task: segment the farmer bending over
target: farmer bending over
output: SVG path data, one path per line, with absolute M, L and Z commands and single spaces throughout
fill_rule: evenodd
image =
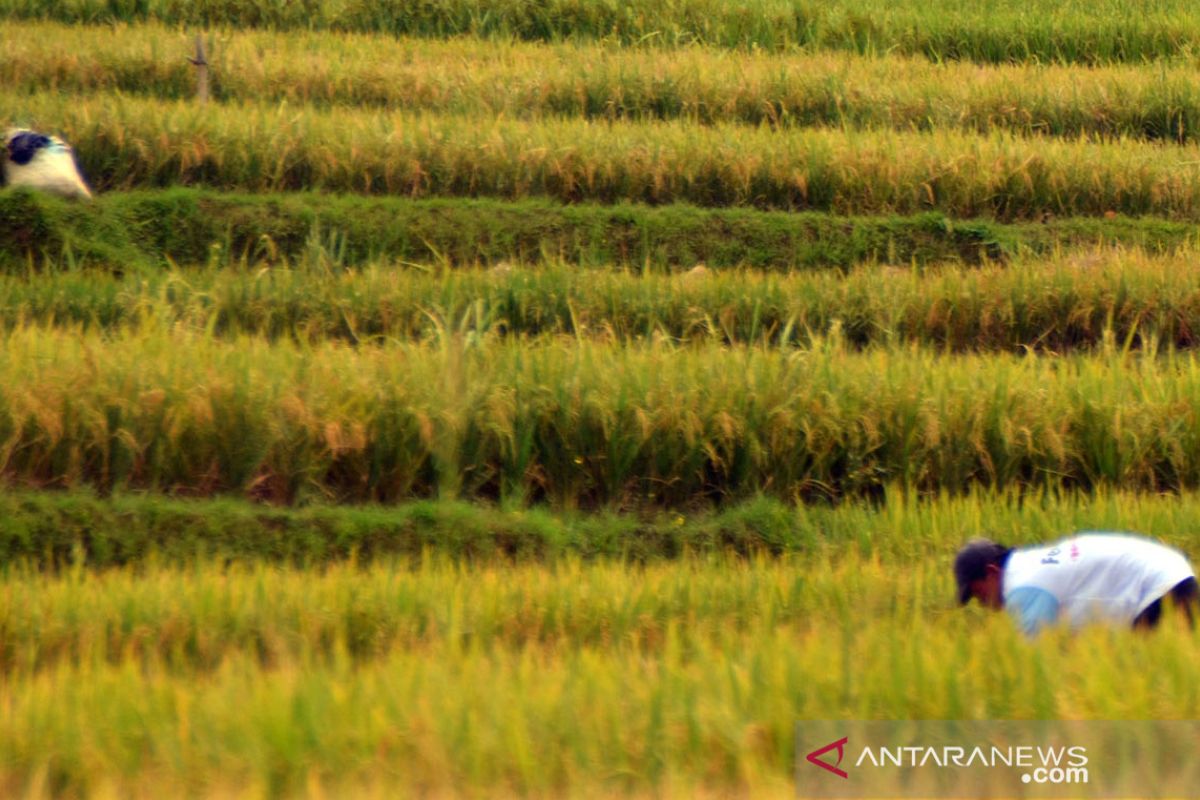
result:
M 991 609 L 1007 608 L 1026 635 L 1034 635 L 1045 626 L 1065 620 L 1074 630 L 1089 622 L 1100 621 L 1148 629 L 1157 625 L 1161 616 L 1163 598 L 1169 596 L 1193 626 L 1200 615 L 1200 589 L 1191 566 L 1180 552 L 1143 537 L 1114 533 L 1082 532 L 1060 542 L 1018 549 L 1009 548 L 987 539 L 975 539 L 960 548 L 954 565 L 960 603 L 965 606 L 973 597 Z

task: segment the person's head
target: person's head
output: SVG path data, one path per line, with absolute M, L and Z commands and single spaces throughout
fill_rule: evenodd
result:
M 1002 579 L 1004 567 L 1012 549 L 985 538 L 977 538 L 966 543 L 958 552 L 954 567 L 960 605 L 966 605 L 973 598 L 978 599 L 986 607 L 999 610 L 1003 605 Z

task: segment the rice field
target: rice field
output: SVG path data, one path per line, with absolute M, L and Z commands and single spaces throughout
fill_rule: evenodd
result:
M 952 555 L 972 535 L 1023 545 L 1086 529 L 1142 531 L 1200 559 L 1200 277 L 1200 97 L 1194 85 L 1200 14 L 1179 0 L 949 4 L 787 0 L 559 0 L 479 2 L 0 0 L 0 129 L 23 124 L 65 137 L 98 197 L 87 205 L 0 186 L 0 795 L 7 797 L 794 797 L 795 723 L 805 719 L 1188 719 L 1200 714 L 1200 633 L 1172 624 L 1150 636 L 1103 628 L 1024 639 L 1005 616 L 954 603 Z M 212 100 L 197 103 L 189 57 L 198 33 L 208 41 Z
M 783 130 L 730 124 L 698 126 L 680 120 L 607 122 L 560 117 L 531 121 L 431 113 L 303 108 L 250 102 L 213 108 L 99 92 L 82 98 L 50 93 L 31 96 L 0 93 L 0 104 L 23 108 L 23 119 L 37 125 L 54 124 L 75 146 L 83 171 L 101 191 L 196 184 L 256 192 L 308 189 L 424 197 L 550 198 L 564 202 L 640 202 L 829 211 L 840 214 L 908 214 L 934 210 L 958 217 L 987 216 L 1005 220 L 1077 215 L 1151 214 L 1170 219 L 1190 219 L 1200 202 L 1200 148 L 1121 140 L 1102 142 L 1021 137 L 1003 133 L 980 135 L 948 130 L 925 132 L 800 128 Z
M 1077 639 L 1056 635 L 1030 646 L 999 618 L 944 613 L 945 571 L 937 563 L 904 563 L 903 571 L 845 552 L 835 560 L 682 561 L 636 569 L 612 564 L 466 568 L 437 560 L 359 570 L 338 566 L 319 574 L 199 564 L 189 569 L 75 574 L 52 579 L 18 573 L 9 577 L 3 604 L 44 625 L 40 634 L 4 630 L 6 692 L 0 735 L 6 784 L 32 774 L 43 793 L 111 793 L 141 796 L 163 791 L 286 794 L 402 791 L 563 795 L 600 781 L 608 792 L 690 794 L 695 791 L 786 795 L 795 719 L 846 716 L 1011 717 L 1152 715 L 1183 719 L 1197 711 L 1196 638 L 1171 628 L 1152 638 L 1098 630 Z M 1139 667 L 1149 660 L 1161 666 L 1152 682 Z M 845 605 L 848 591 L 866 601 Z
M 110 336 L 32 327 L 5 336 L 0 365 L 0 467 L 9 480 L 31 486 L 168 490 L 190 494 L 245 493 L 287 503 L 309 494 L 341 501 L 394 501 L 427 496 L 549 502 L 557 506 L 684 507 L 695 502 L 730 502 L 763 492 L 795 500 L 871 495 L 892 481 L 923 491 L 962 491 L 974 486 L 1091 489 L 1101 485 L 1170 492 L 1200 486 L 1199 427 L 1191 400 L 1200 390 L 1200 367 L 1191 353 L 1133 351 L 1110 336 L 1099 354 L 1053 358 L 1006 354 L 942 355 L 905 344 L 851 353 L 836 331 L 802 350 L 661 342 L 622 346 L 573 338 L 507 342 L 447 326 L 432 341 L 357 348 L 340 342 L 309 345 L 237 336 L 224 341 L 148 326 Z
M 532 119 L 560 116 L 605 120 L 680 119 L 699 124 L 736 123 L 800 128 L 816 126 L 910 130 L 960 129 L 974 132 L 1001 131 L 1073 138 L 1138 138 L 1193 142 L 1200 127 L 1200 91 L 1195 87 L 1193 65 L 1182 58 L 1152 70 L 1121 63 L 1082 69 L 1065 65 L 1022 62 L 984 65 L 886 53 L 864 59 L 831 52 L 741 53 L 701 47 L 632 49 L 589 43 L 552 44 L 505 41 L 392 39 L 353 34 L 224 30 L 211 35 L 212 93 L 221 102 L 236 103 L 254 99 L 297 106 L 391 108 Z M 0 22 L 0 81 L 10 90 L 80 94 L 108 91 L 172 101 L 194 96 L 194 69 L 183 57 L 195 44 L 184 30 L 154 24 L 108 28 Z
M 169 25 L 275 29 L 288 31 L 316 29 L 433 38 L 471 36 L 489 39 L 547 41 L 604 40 L 628 46 L 697 44 L 717 48 L 780 50 L 807 48 L 866 53 L 895 51 L 940 60 L 962 59 L 984 62 L 1036 61 L 1086 64 L 1147 61 L 1175 56 L 1195 46 L 1200 30 L 1200 20 L 1193 5 L 1177 0 L 1132 3 L 1127 0 L 1016 3 L 1006 0 L 954 5 L 918 0 L 898 4 L 875 0 L 843 0 L 820 4 L 806 0 L 752 0 L 733 7 L 718 0 L 542 0 L 538 2 L 461 0 L 416 5 L 398 0 L 310 0 L 295 4 L 258 0 L 216 0 L 199 5 L 181 0 L 3 0 L 0 13 L 7 18 L 93 24 L 158 22 Z

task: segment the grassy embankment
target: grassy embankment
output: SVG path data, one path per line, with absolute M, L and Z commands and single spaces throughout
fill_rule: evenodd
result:
M 1163 254 L 1197 245 L 1196 225 L 1150 218 L 1071 218 L 1035 223 L 1002 224 L 988 219 L 954 220 L 934 211 L 907 217 L 846 217 L 817 212 L 793 213 L 736 208 L 705 209 L 684 205 L 562 205 L 544 200 L 415 200 L 307 193 L 254 195 L 182 189 L 105 194 L 86 206 L 13 189 L 0 189 L 0 268 L 11 274 L 94 267 L 125 272 L 167 266 L 243 266 L 322 261 L 337 269 L 383 262 L 428 266 L 535 265 L 548 262 L 628 269 L 745 267 L 779 272 L 876 264 L 909 265 L 1000 262 L 1016 257 L 1050 257 L 1069 250 L 1091 251 L 1111 245 Z
M 1096 492 L 974 491 L 959 496 L 922 494 L 886 486 L 886 503 L 851 500 L 841 504 L 790 504 L 761 495 L 719 510 L 619 512 L 508 508 L 450 501 L 418 501 L 400 506 L 315 504 L 301 507 L 272 506 L 229 498 L 169 498 L 149 493 L 117 493 L 104 498 L 88 491 L 45 492 L 17 490 L 0 495 L 0 553 L 6 567 L 39 567 L 51 574 L 84 567 L 100 571 L 115 567 L 183 567 L 196 561 L 285 565 L 317 571 L 335 563 L 388 564 L 418 558 L 453 559 L 465 564 L 554 563 L 576 559 L 626 565 L 666 562 L 683 556 L 834 557 L 843 550 L 891 564 L 926 560 L 936 565 L 938 592 L 949 591 L 948 553 L 966 537 L 983 533 L 1011 543 L 1043 542 L 1082 528 L 1149 532 L 1186 551 L 1196 550 L 1197 494 L 1161 495 L 1125 490 Z M 931 601 L 949 606 L 948 594 Z

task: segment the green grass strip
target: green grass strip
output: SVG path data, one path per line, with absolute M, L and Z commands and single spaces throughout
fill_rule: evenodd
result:
M 577 512 L 544 508 L 512 509 L 454 501 L 414 501 L 396 505 L 277 507 L 233 499 L 186 499 L 139 493 L 0 491 L 0 566 L 45 569 L 80 567 L 96 569 L 136 565 L 188 565 L 200 562 L 287 563 L 311 567 L 351 560 L 361 564 L 397 559 L 410 564 L 431 556 L 476 563 L 549 562 L 598 559 L 637 562 L 713 554 L 766 555 L 797 554 L 814 560 L 852 553 L 908 567 L 931 562 L 946 563 L 945 592 L 930 599 L 936 608 L 951 596 L 947 558 L 964 539 L 983 533 L 1013 544 L 1047 541 L 1074 529 L 1141 530 L 1191 553 L 1200 553 L 1194 518 L 1200 511 L 1200 497 L 1193 493 L 1172 496 L 1101 490 L 1096 494 L 992 491 L 925 497 L 891 486 L 883 503 L 855 501 L 798 506 L 763 495 L 718 510 L 665 511 L 657 513 Z
M 232 499 L 174 499 L 148 494 L 118 494 L 107 498 L 81 492 L 18 492 L 0 492 L 0 564 L 22 562 L 50 568 L 75 564 L 100 568 L 153 561 L 184 564 L 207 558 L 317 565 L 352 558 L 363 563 L 382 558 L 436 553 L 460 559 L 552 560 L 568 556 L 641 560 L 679 557 L 686 552 L 779 552 L 805 550 L 821 533 L 813 527 L 794 528 L 795 513 L 780 502 L 763 498 L 719 513 L 628 515 L 613 513 L 554 513 L 544 509 L 510 510 L 450 501 L 416 501 L 394 506 L 315 506 L 304 508 L 271 507 Z
M 938 213 L 888 217 L 840 217 L 819 212 L 792 213 L 737 209 L 704 209 L 683 205 L 563 205 L 548 201 L 418 200 L 304 193 L 257 196 L 188 189 L 103 194 L 90 204 L 79 204 L 21 190 L 0 190 L 0 266 L 8 271 L 93 266 L 121 269 L 160 267 L 170 262 L 186 266 L 297 262 L 323 259 L 340 268 L 382 260 L 453 265 L 562 262 L 591 266 L 653 267 L 742 266 L 773 270 L 853 266 L 867 262 L 923 264 L 951 261 L 970 263 L 1105 244 L 1131 245 L 1150 252 L 1172 251 L 1196 241 L 1197 228 L 1193 224 L 1152 219 L 1061 219 L 1042 224 L 1005 224 L 984 220 L 952 220 Z

